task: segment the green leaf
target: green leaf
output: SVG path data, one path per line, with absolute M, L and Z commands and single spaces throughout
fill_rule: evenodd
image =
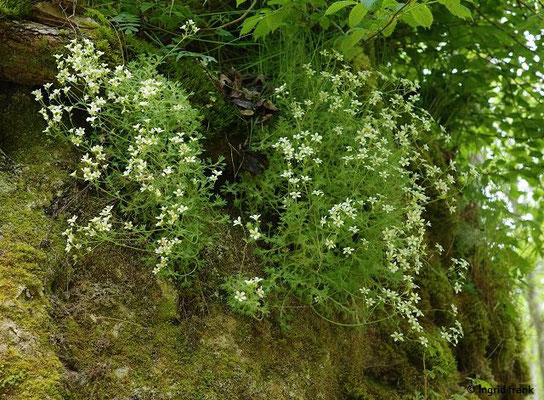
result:
M 368 9 L 370 10 L 374 8 L 377 2 L 377 0 L 362 0 L 361 3 L 364 6 Z
M 326 10 L 325 15 L 331 15 L 336 13 L 342 9 L 348 6 L 352 5 L 357 4 L 357 2 L 352 0 L 346 0 L 344 1 L 339 1 L 334 3 Z
M 246 19 L 243 23 L 240 33 L 241 36 L 246 34 L 250 32 L 256 25 L 261 19 L 263 17 L 260 15 L 256 15 Z
M 343 39 L 341 45 L 342 52 L 347 55 L 351 54 L 354 47 L 367 33 L 367 30 L 363 29 L 359 29 L 352 32 Z
M 414 28 L 418 26 L 418 24 L 415 20 L 413 16 L 409 13 L 405 13 L 400 15 L 400 20 L 412 27 Z
M 236 5 L 237 7 L 241 5 L 242 4 L 248 0 L 236 0 Z
M 224 29 L 218 29 L 216 32 L 218 36 L 229 38 L 233 38 L 233 34 L 228 31 Z
M 444 5 L 452 14 L 462 19 L 467 19 L 471 17 L 471 11 L 460 3 L 460 0 L 438 0 L 439 3 Z
M 155 6 L 155 3 L 148 2 L 144 2 L 140 7 L 140 11 L 143 12 L 144 12 Z
M 327 30 L 330 26 L 331 22 L 330 19 L 325 16 L 322 16 L 318 21 L 320 26 L 325 30 Z
M 366 7 L 361 4 L 356 4 L 351 11 L 349 15 L 348 22 L 349 27 L 354 27 L 358 25 L 367 13 L 368 11 Z
M 541 29 L 543 29 L 544 27 L 544 15 L 543 11 L 540 11 L 540 12 L 533 15 L 528 18 L 517 26 L 518 31 L 519 30 L 525 30 L 530 29 L 534 27 Z
M 424 4 L 419 4 L 410 11 L 411 15 L 418 24 L 426 28 L 428 28 L 432 25 L 433 21 L 433 16 L 429 8 Z
M 261 37 L 266 36 L 271 30 L 267 17 L 261 19 L 257 25 L 253 33 L 253 36 L 257 39 Z
M 382 33 L 384 37 L 389 37 L 393 32 L 397 24 L 397 19 L 395 18 L 387 27 L 383 29 Z

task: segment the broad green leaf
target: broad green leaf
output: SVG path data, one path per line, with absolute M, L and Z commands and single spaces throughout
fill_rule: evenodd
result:
M 288 18 L 291 11 L 288 9 L 284 8 L 276 11 L 267 16 L 266 19 L 268 25 L 271 32 L 275 31 L 284 21 Z
M 419 24 L 416 21 L 414 17 L 409 13 L 405 13 L 400 15 L 400 20 L 412 27 L 416 28 Z
M 465 19 L 470 18 L 471 16 L 471 11 L 466 7 L 461 4 L 460 0 L 438 0 L 439 3 L 444 5 L 452 14 L 460 18 Z
M 423 27 L 428 28 L 432 25 L 433 21 L 433 16 L 429 8 L 424 4 L 419 4 L 410 11 L 411 14 L 416 22 Z
M 326 10 L 325 15 L 330 15 L 334 14 L 344 8 L 351 5 L 357 4 L 357 2 L 352 0 L 347 0 L 343 1 L 339 1 L 334 3 Z
M 368 11 L 366 7 L 361 4 L 356 4 L 351 11 L 349 15 L 348 22 L 349 27 L 354 27 L 358 25 L 367 13 Z
M 361 29 L 353 31 L 349 34 L 343 39 L 341 44 L 342 52 L 347 55 L 353 53 L 353 49 L 356 44 L 367 34 L 367 30 L 363 29 Z
M 270 33 L 271 29 L 269 25 L 269 22 L 267 17 L 261 19 L 255 28 L 254 33 L 253 31 L 253 36 L 257 39 L 261 37 L 265 36 L 269 33 Z
M 540 10 L 540 12 L 533 15 L 528 18 L 526 18 L 528 19 L 517 26 L 518 30 L 524 30 L 531 29 L 535 27 L 540 29 L 544 29 L 544 12 Z
M 216 32 L 218 36 L 229 38 L 233 38 L 233 34 L 228 31 L 224 29 L 218 29 Z
M 390 9 L 397 10 L 405 4 L 401 3 L 400 3 L 395 0 L 385 0 L 380 4 L 380 8 L 383 9 Z
M 243 23 L 240 35 L 244 35 L 250 32 L 256 25 L 261 19 L 263 17 L 260 15 L 256 15 L 246 19 Z
M 393 32 L 397 24 L 397 19 L 395 18 L 382 32 L 383 36 L 385 37 L 389 37 Z
M 362 0 L 361 3 L 364 6 L 368 9 L 370 10 L 374 8 L 376 6 L 377 0 Z
M 144 2 L 140 7 L 140 11 L 144 12 L 155 6 L 155 3 L 148 2 Z
M 331 23 L 330 19 L 325 16 L 322 16 L 318 21 L 320 26 L 325 30 L 329 28 Z

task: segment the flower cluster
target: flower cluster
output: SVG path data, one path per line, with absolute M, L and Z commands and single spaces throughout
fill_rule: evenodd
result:
M 264 278 L 256 277 L 248 279 L 240 276 L 236 276 L 228 279 L 223 287 L 229 294 L 228 302 L 233 309 L 245 315 L 251 316 L 255 318 L 260 319 L 268 313 L 268 309 L 265 301 L 266 292 Z
M 260 239 L 262 235 L 260 229 L 260 220 L 261 214 L 254 214 L 249 217 L 250 221 L 246 222 L 245 227 L 240 217 L 234 220 L 233 226 L 239 226 L 246 230 L 249 237 L 251 241 L 256 241 Z
M 89 220 L 89 222 L 85 225 L 77 225 L 76 222 L 79 216 L 75 215 L 67 220 L 69 227 L 63 232 L 63 236 L 66 236 L 66 245 L 65 249 L 68 254 L 74 249 L 78 250 L 82 248 L 84 242 L 87 247 L 86 250 L 90 251 L 93 245 L 100 242 L 104 238 L 108 237 L 112 229 L 112 206 L 110 205 L 101 210 L 98 215 Z M 86 238 L 84 240 L 75 240 L 78 236 Z
M 466 278 L 466 274 L 469 270 L 470 266 L 469 262 L 463 259 L 451 258 L 452 264 L 449 269 L 450 277 L 454 281 L 453 288 L 456 294 L 462 292 L 462 286 Z
M 433 165 L 427 160 L 434 135 L 446 139 L 445 133 L 426 112 L 415 106 L 419 96 L 408 95 L 417 89 L 410 81 L 367 71 L 356 72 L 345 66 L 332 66 L 322 71 L 315 71 L 311 65 L 304 65 L 304 79 L 286 83 L 276 90 L 276 102 L 287 112 L 274 128 L 264 132 L 259 149 L 270 152 L 270 166 L 256 189 L 253 181 L 241 184 L 245 201 L 254 210 L 256 204 L 264 212 L 273 213 L 272 220 L 279 220 L 268 236 L 262 235 L 263 242 L 272 246 L 260 250 L 264 260 L 274 265 L 269 280 L 286 285 L 302 300 L 309 303 L 321 313 L 350 316 L 357 321 L 369 321 L 376 311 L 397 316 L 399 329 L 391 335 L 396 342 L 409 337 L 427 348 L 429 342 L 420 320 L 425 315 L 419 306 L 417 277 L 424 266 L 426 247 L 425 235 L 430 224 L 424 218 L 425 206 L 435 197 L 455 212 L 455 164 L 443 169 Z M 458 323 L 447 331 L 449 341 L 455 344 L 462 332 Z M 331 64 L 338 64 L 338 55 L 325 54 Z
M 66 137 L 83 153 L 78 169 L 71 175 L 101 189 L 109 205 L 86 224 L 77 225 L 76 218 L 69 219 L 69 228 L 65 233 L 67 239 L 66 252 L 89 251 L 101 241 L 110 241 L 123 246 L 138 247 L 148 252 L 155 265 L 154 272 L 186 277 L 198 262 L 198 255 L 204 246 L 211 241 L 209 225 L 221 219 L 215 208 L 218 203 L 212 196 L 213 187 L 221 173 L 219 165 L 201 159 L 202 151 L 199 117 L 188 101 L 188 94 L 176 83 L 168 80 L 156 72 L 157 60 L 152 58 L 111 68 L 102 59 L 103 53 L 97 50 L 91 41 L 85 39 L 69 42 L 66 57 L 57 56 L 59 88 L 54 88 L 49 84 L 34 92 L 36 98 L 43 106 L 41 113 L 47 123 L 46 132 Z M 188 23 L 186 30 L 195 31 L 194 24 Z

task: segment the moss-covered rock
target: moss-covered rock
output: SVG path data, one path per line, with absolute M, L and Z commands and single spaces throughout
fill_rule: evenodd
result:
M 8 399 L 60 399 L 61 379 L 63 368 L 56 354 L 52 336 L 55 328 L 49 317 L 50 304 L 47 295 L 55 258 L 62 246 L 59 231 L 44 211 L 62 185 L 66 174 L 60 162 L 62 152 L 56 143 L 46 139 L 36 140 L 42 128 L 33 99 L 25 92 L 18 90 L 8 91 L 4 86 L 0 98 L 0 147 L 9 159 L 10 166 L 0 171 L 0 397 Z
M 412 342 L 394 344 L 388 321 L 360 329 L 335 326 L 295 303 L 287 331 L 275 320 L 255 321 L 232 314 L 227 308 L 218 287 L 224 276 L 244 268 L 252 273 L 260 270 L 260 264 L 247 253 L 243 241 L 225 232 L 223 241 L 203 255 L 208 265 L 191 288 L 179 292 L 168 283 L 156 280 L 138 252 L 102 247 L 74 266 L 65 266 L 63 256 L 62 221 L 51 217 L 71 208 L 94 209 L 101 200 L 91 194 L 63 200 L 73 155 L 62 144 L 45 137 L 33 101 L 25 91 L 2 86 L 1 104 L 0 147 L 6 154 L 0 178 L 0 394 L 8 399 L 279 399 L 363 399 L 372 400 L 428 398 L 447 399 L 451 394 L 464 392 L 459 386 L 466 375 L 500 383 L 521 382 L 525 373 L 519 354 L 520 335 L 504 297 L 510 292 L 504 276 L 491 263 L 477 229 L 458 228 L 456 216 L 450 216 L 438 202 L 428 212 L 433 228 L 428 242 L 440 242 L 447 250 L 444 257 L 433 251 L 418 281 L 426 330 L 430 332 L 428 349 Z M 204 106 L 212 84 L 201 69 L 197 74 L 192 60 L 168 65 L 164 71 L 195 90 L 194 101 Z M 461 256 L 470 259 L 473 267 L 465 295 L 454 299 L 447 277 L 448 257 Z M 438 326 L 452 324 L 452 315 L 446 311 L 453 302 L 458 304 L 466 336 L 457 350 L 440 338 Z M 213 110 L 209 117 L 219 119 L 213 130 L 218 134 L 235 123 Z M 115 49 L 114 38 L 105 27 L 98 39 L 103 50 Z M 437 151 L 429 159 L 433 164 L 443 163 L 445 155 Z M 231 116 L 228 103 L 221 110 Z

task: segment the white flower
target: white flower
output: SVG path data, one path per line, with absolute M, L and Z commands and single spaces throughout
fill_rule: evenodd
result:
M 400 332 L 394 332 L 394 333 L 390 335 L 394 340 L 394 342 L 403 342 L 404 340 L 404 335 Z
M 234 226 L 239 226 L 237 225 L 241 226 L 242 224 L 241 217 L 238 217 L 238 218 L 234 220 L 233 225 Z
M 427 348 L 428 346 L 428 339 L 426 337 L 422 336 L 420 336 L 419 339 L 420 344 L 424 347 Z
M 414 292 L 414 293 L 411 294 L 410 299 L 412 302 L 417 303 L 421 300 L 421 298 L 418 294 Z
M 336 247 L 336 245 L 334 241 L 330 239 L 326 239 L 325 241 L 325 245 L 328 249 L 332 249 Z
M 250 218 L 256 221 L 257 222 L 258 222 L 261 215 L 259 214 L 253 214 L 255 215 L 251 215 Z
M 453 287 L 455 293 L 457 294 L 461 292 L 462 288 L 462 286 L 460 282 L 455 282 L 455 283 Z
M 290 93 L 286 91 L 287 85 L 285 83 L 283 84 L 277 88 L 274 89 L 276 95 L 278 95 L 278 96 L 283 94 L 287 95 Z
M 257 296 L 262 299 L 264 297 L 265 293 L 263 289 L 261 288 L 263 287 L 259 287 L 256 291 Z
M 36 101 L 41 101 L 43 98 L 42 90 L 38 89 L 32 92 L 31 92 L 35 97 Z
M 299 192 L 293 191 L 295 192 L 290 192 L 289 194 L 293 199 L 297 199 L 301 197 L 301 192 Z
M 253 228 L 249 229 L 249 232 L 250 236 L 253 240 L 257 240 L 261 237 L 261 233 L 259 231 L 258 227 Z
M 234 297 L 237 301 L 242 302 L 248 299 L 244 291 L 236 291 L 235 295 Z
M 314 133 L 311 137 L 311 141 L 319 143 L 322 141 L 322 136 L 317 133 Z
M 353 253 L 354 249 L 350 247 L 346 247 L 342 249 L 343 254 L 347 255 L 351 255 Z
M 255 286 L 264 279 L 261 278 L 259 277 L 255 277 L 248 280 L 243 281 L 248 285 L 253 286 Z
M 187 22 L 180 27 L 180 30 L 184 31 L 185 36 L 191 36 L 195 34 L 200 30 L 192 19 L 188 19 Z
M 446 331 L 445 330 L 441 330 L 440 335 L 443 339 L 445 339 L 450 342 L 451 342 L 452 338 L 450 334 Z

